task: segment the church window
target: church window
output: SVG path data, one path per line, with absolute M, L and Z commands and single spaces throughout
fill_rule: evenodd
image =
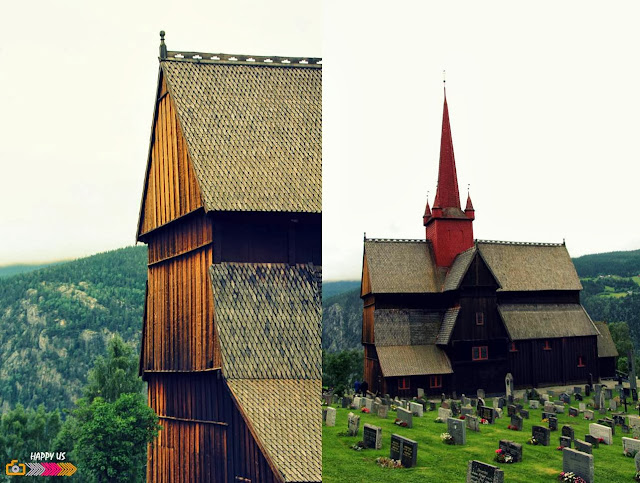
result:
M 484 313 L 482 312 L 476 312 L 476 325 L 484 325 Z
M 408 377 L 402 377 L 398 379 L 398 388 L 399 390 L 403 390 L 410 389 L 410 378 Z
M 584 361 L 582 356 L 578 356 L 578 367 L 585 367 Z
M 543 350 L 550 350 L 552 349 L 550 345 L 549 340 L 545 340 L 545 344 L 544 345 Z
M 488 346 L 477 346 L 472 348 L 472 360 L 476 361 L 479 360 L 487 360 L 488 358 Z
M 430 377 L 430 388 L 441 388 L 442 386 L 442 376 L 440 375 L 433 375 L 431 376 Z
M 509 351 L 512 352 L 516 352 L 518 351 L 515 342 L 511 342 L 509 347 Z

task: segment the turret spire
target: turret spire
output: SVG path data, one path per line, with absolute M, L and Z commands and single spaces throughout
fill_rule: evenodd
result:
M 442 126 L 438 181 L 438 186 L 434 203 L 434 208 L 436 207 L 444 209 L 449 208 L 456 208 L 460 209 L 460 200 L 451 132 L 446 94 L 446 89 L 445 89 Z

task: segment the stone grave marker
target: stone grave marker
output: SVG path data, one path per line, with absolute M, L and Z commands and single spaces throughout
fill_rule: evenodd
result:
M 510 455 L 513 459 L 513 463 L 522 462 L 522 445 L 509 440 L 499 440 L 499 449 L 503 450 L 504 453 Z
M 511 373 L 508 373 L 505 377 L 505 394 L 508 399 L 510 397 L 508 396 L 513 396 L 514 388 L 514 382 L 513 377 Z
M 563 403 L 570 404 L 571 400 L 570 395 L 566 393 L 562 393 L 559 397 L 559 398 Z
M 524 403 L 528 403 L 529 401 L 529 394 L 528 390 L 525 390 L 523 394 L 523 399 Z
M 328 405 L 330 405 L 332 402 L 333 398 L 332 394 L 323 394 L 323 404 Z
M 353 399 L 353 405 L 354 405 L 356 409 L 359 409 L 361 406 L 362 408 L 361 399 L 363 399 L 359 396 L 355 396 Z
M 446 409 L 450 409 L 450 405 L 449 401 L 442 401 L 440 407 Z
M 530 414 L 528 410 L 522 409 L 519 412 L 520 416 L 524 418 L 524 419 L 528 419 L 530 418 Z
M 625 425 L 625 417 L 621 414 L 614 414 L 612 417 L 614 424 L 617 425 L 622 426 L 624 423 Z
M 555 413 L 558 414 L 564 414 L 565 411 L 564 404 L 555 404 Z
M 617 401 L 615 399 L 611 399 L 609 403 L 610 405 L 610 410 L 613 411 L 617 411 Z
M 486 403 L 484 399 L 483 398 L 479 398 L 477 401 L 476 408 L 478 408 L 482 406 L 486 406 Z
M 574 396 L 576 394 L 581 394 L 582 390 L 582 387 L 578 386 L 574 386 L 573 389 Z
M 585 385 L 585 396 L 589 397 L 591 393 L 591 388 L 589 384 Z
M 612 444 L 612 431 L 610 427 L 594 423 L 590 423 L 589 426 L 589 434 L 597 438 L 602 438 L 605 444 L 610 445 Z
M 595 387 L 594 402 L 594 410 L 596 410 L 600 409 L 600 408 L 601 394 L 602 396 L 602 400 L 604 399 L 604 395 L 602 393 L 602 389 L 600 385 L 596 385 Z
M 580 404 L 579 402 L 579 410 L 580 412 L 584 412 L 586 409 L 586 404 L 581 402 Z
M 475 460 L 470 460 L 468 464 L 466 483 L 504 483 L 504 473 L 502 470 L 495 466 Z
M 470 405 L 471 401 L 470 399 L 465 396 L 465 394 L 462 394 L 461 399 L 461 405 L 464 406 Z
M 542 394 L 541 393 L 539 401 L 544 402 L 550 401 L 550 398 L 548 394 Z
M 472 431 L 479 432 L 480 430 L 480 425 L 478 416 L 470 415 L 465 417 L 465 422 L 468 429 Z
M 412 424 L 413 416 L 412 412 L 400 407 L 398 408 L 397 409 L 397 418 L 404 422 L 406 422 L 408 428 L 412 428 Z
M 351 436 L 356 436 L 358 435 L 360 420 L 360 416 L 349 413 L 348 416 L 348 435 Z
M 640 453 L 637 453 L 634 459 L 635 463 L 636 472 L 639 472 L 640 470 Z
M 590 410 L 585 410 L 584 413 L 584 418 L 588 420 L 594 420 L 594 412 Z
M 549 430 L 553 431 L 557 431 L 558 421 L 557 417 L 550 417 L 548 423 Z
M 625 424 L 623 424 L 622 423 L 621 428 L 622 433 L 627 434 L 631 433 L 629 432 L 631 431 L 629 426 Z
M 574 394 L 574 397 L 575 401 L 583 401 L 583 396 L 580 394 Z
M 451 407 L 452 414 L 455 418 L 456 417 L 461 413 L 460 409 L 460 405 L 457 402 L 453 401 L 452 400 Z
M 626 455 L 627 453 L 632 454 L 635 458 L 635 456 L 640 450 L 640 440 L 635 439 L 626 437 L 622 437 L 623 452 L 624 451 Z
M 585 436 L 585 441 L 592 445 L 592 447 L 597 449 L 599 446 L 599 442 L 598 438 L 591 435 L 592 434 L 588 434 L 586 435 Z
M 337 410 L 335 408 L 329 407 L 326 410 L 326 426 L 331 426 L 331 427 L 335 426 L 336 418 L 336 414 Z
M 532 409 L 539 409 L 539 406 L 540 404 L 538 400 L 530 400 L 529 403 L 529 408 Z
M 376 401 L 374 401 L 372 407 L 371 414 L 376 415 L 378 414 L 378 412 L 380 405 L 381 404 Z
M 511 416 L 511 426 L 516 428 L 516 430 L 521 431 L 523 427 L 523 418 L 520 416 L 515 414 Z
M 469 405 L 461 407 L 461 414 L 465 416 L 472 415 L 473 413 L 473 408 Z
M 349 397 L 342 397 L 341 401 L 341 405 L 343 409 L 346 408 L 348 408 L 351 403 L 351 401 Z
M 447 420 L 448 418 L 452 416 L 452 413 L 450 409 L 442 407 L 438 409 L 438 418 L 440 418 L 443 422 Z
M 459 419 L 453 418 L 448 418 L 447 421 L 448 433 L 453 437 L 454 445 L 466 445 L 466 425 L 464 421 Z
M 550 430 L 542 426 L 532 426 L 532 437 L 540 444 L 544 446 L 549 446 L 550 440 Z
M 495 417 L 498 418 L 502 418 L 503 416 L 503 410 L 500 408 L 494 408 Z
M 548 389 L 547 394 L 550 398 L 555 397 L 555 392 L 553 390 L 549 390 Z
M 364 447 L 366 448 L 381 449 L 382 445 L 382 428 L 366 423 L 363 426 L 363 437 Z
M 640 426 L 640 416 L 633 415 L 629 415 L 628 418 L 628 422 L 629 426 L 633 427 L 636 426 Z
M 415 466 L 417 461 L 418 444 L 417 442 L 396 434 L 392 434 L 390 448 L 390 459 L 400 460 L 403 466 L 407 468 Z
M 423 398 L 424 394 L 424 389 L 422 388 L 417 388 L 417 397 L 419 398 Z
M 386 419 L 388 416 L 389 406 L 387 405 L 380 405 L 378 409 L 378 417 L 381 418 Z
M 582 478 L 588 483 L 594 483 L 594 464 L 593 455 L 581 452 L 574 449 L 567 448 L 563 450 L 563 472 L 571 472 Z
M 484 399 L 485 397 L 485 391 L 482 389 L 477 389 L 477 391 L 476 395 L 478 399 Z
M 564 448 L 571 448 L 571 439 L 565 436 L 560 436 L 559 439 L 560 446 Z
M 613 436 L 615 436 L 615 423 L 611 420 L 607 418 L 608 419 L 601 419 L 597 421 L 597 425 L 598 424 L 609 427 L 611 430 Z
M 551 412 L 547 412 L 543 411 L 541 417 L 544 421 L 544 419 L 548 419 L 552 417 L 555 417 L 555 413 Z
M 575 432 L 573 427 L 569 425 L 563 425 L 561 432 L 562 436 L 565 436 L 570 438 L 571 440 L 575 439 Z
M 574 443 L 575 449 L 582 452 L 589 454 L 592 454 L 592 448 L 593 448 L 592 444 L 582 440 L 576 439 L 575 438 Z
M 508 416 L 512 416 L 516 414 L 516 406 L 511 404 L 507 406 L 507 410 Z
M 555 413 L 556 407 L 552 402 L 546 401 L 544 405 L 544 411 L 548 413 Z
M 480 406 L 479 408 L 478 415 L 481 419 L 486 419 L 490 425 L 494 423 L 494 412 L 493 408 L 484 406 Z
M 431 411 L 435 411 L 437 407 L 437 401 L 430 400 L 429 402 L 428 400 L 429 410 Z
M 614 396 L 613 395 L 612 389 L 608 388 L 605 388 L 604 390 L 604 394 L 606 399 L 610 399 Z
M 579 413 L 578 409 L 571 407 L 569 409 L 569 416 L 576 417 L 580 414 Z
M 419 417 L 423 417 L 423 407 L 421 404 L 412 402 L 410 404 L 410 410 L 414 416 Z
M 602 412 L 603 409 L 606 413 L 605 397 L 604 392 L 601 391 L 598 398 L 598 409 Z M 595 408 L 595 403 L 594 406 Z
M 498 400 L 498 408 L 502 410 L 507 403 L 507 401 L 504 397 L 500 397 Z

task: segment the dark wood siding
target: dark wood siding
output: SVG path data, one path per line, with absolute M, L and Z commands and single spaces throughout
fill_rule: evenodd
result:
M 374 344 L 364 344 L 364 375 L 363 373 L 364 380 L 369 384 L 369 391 L 374 393 L 382 391 L 382 375 L 376 350 Z
M 373 296 L 367 296 L 364 300 L 363 312 L 362 331 L 362 343 L 369 343 L 371 344 L 375 342 L 374 323 L 375 300 Z

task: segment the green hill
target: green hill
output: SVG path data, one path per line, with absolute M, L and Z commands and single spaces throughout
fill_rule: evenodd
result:
M 581 278 L 590 278 L 597 277 L 601 275 L 616 275 L 622 277 L 631 277 L 640 275 L 640 250 L 622 251 L 587 255 L 573 259 L 577 272 Z
M 146 247 L 130 247 L 77 260 L 53 265 L 34 271 L 0 279 L 0 409 L 5 410 L 19 402 L 32 409 L 42 402 L 48 410 L 69 407 L 77 397 L 96 356 L 103 354 L 108 340 L 114 332 L 119 332 L 125 341 L 138 350 L 142 320 L 147 268 Z
M 27 273 L 49 266 L 62 262 L 51 262 L 53 263 L 37 264 L 15 264 L 3 266 L 0 266 L 0 278 L 5 278 L 9 277 L 23 273 Z

